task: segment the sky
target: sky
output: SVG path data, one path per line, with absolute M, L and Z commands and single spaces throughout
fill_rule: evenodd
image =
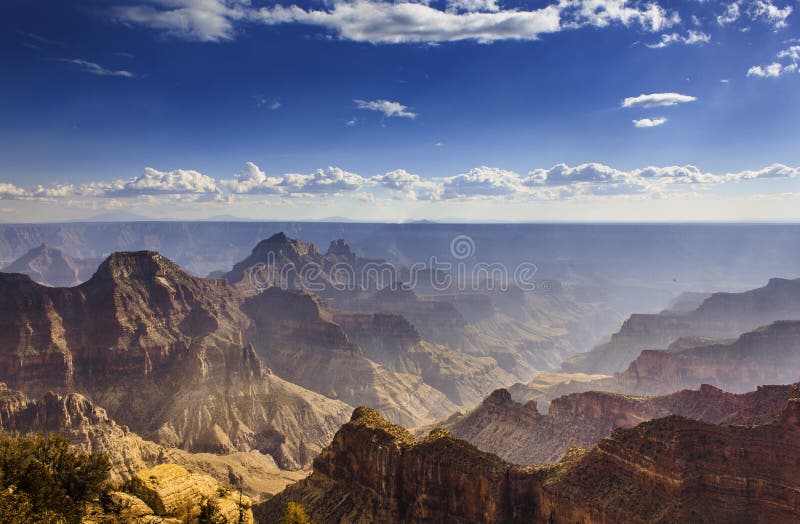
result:
M 342 217 L 355 220 L 576 221 L 798 221 L 800 207 L 800 4 L 792 0 L 542 0 L 532 1 L 474 0 L 336 0 L 271 2 L 256 0 L 4 0 L 0 6 L 0 222 L 38 222 L 135 215 L 158 219 L 204 219 L 223 216 L 253 219 L 308 220 Z

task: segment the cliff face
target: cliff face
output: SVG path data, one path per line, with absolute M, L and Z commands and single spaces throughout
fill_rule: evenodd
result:
M 645 421 L 674 414 L 715 424 L 752 424 L 769 422 L 777 417 L 794 391 L 793 386 L 764 386 L 753 392 L 740 395 L 729 393 L 705 384 L 698 390 L 686 390 L 660 397 L 644 397 L 594 391 L 569 395 L 552 400 L 548 414 L 540 414 L 534 401 L 523 405 L 514 401 L 506 390 L 497 390 L 476 409 L 464 415 L 452 417 L 442 424 L 455 435 L 468 441 L 479 448 L 496 454 L 504 459 L 517 464 L 542 464 L 557 461 L 572 447 L 590 448 L 617 428 L 629 428 Z
M 193 278 L 156 252 L 117 253 L 108 258 L 89 281 L 75 288 L 46 288 L 21 275 L 0 274 L 0 377 L 12 387 L 37 397 L 52 389 L 61 393 L 81 392 L 108 410 L 112 417 L 142 435 L 166 445 L 194 451 L 232 452 L 259 449 L 271 453 L 285 468 L 309 464 L 313 454 L 329 441 L 338 425 L 346 418 L 347 406 L 267 374 L 252 348 L 245 343 L 242 334 L 250 322 L 239 306 L 241 299 L 224 281 Z
M 590 352 L 577 355 L 562 366 L 563 371 L 580 372 L 608 373 L 622 370 L 644 350 L 665 348 L 681 337 L 698 336 L 716 338 L 729 338 L 776 321 L 800 319 L 800 279 L 792 280 L 774 278 L 764 287 L 741 293 L 714 293 L 695 309 L 687 312 L 666 311 L 658 314 L 633 314 L 612 337 L 610 342 L 599 346 Z
M 360 347 L 351 341 L 317 297 L 303 291 L 288 291 L 272 287 L 246 301 L 242 308 L 253 321 L 247 335 L 249 339 L 255 341 L 258 353 L 271 370 L 293 382 L 326 395 L 353 404 L 366 404 L 385 410 L 391 419 L 411 425 L 427 422 L 453 411 L 455 407 L 443 394 L 426 383 L 418 376 L 403 372 L 394 372 L 366 358 Z
M 542 523 L 676 522 L 794 522 L 800 508 L 800 473 L 794 465 L 800 458 L 800 400 L 792 398 L 776 422 L 758 426 L 719 426 L 672 416 L 615 432 L 588 452 L 574 452 L 558 464 L 537 468 L 516 467 L 438 429 L 418 444 L 407 431 L 387 423 L 376 412 L 359 408 L 315 463 L 313 474 L 255 509 L 257 521 L 275 522 L 289 500 L 304 504 L 317 523 L 352 522 L 421 523 L 425 522 L 484 523 L 517 522 Z

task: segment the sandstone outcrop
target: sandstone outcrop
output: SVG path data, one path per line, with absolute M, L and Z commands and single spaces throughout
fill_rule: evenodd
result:
M 211 502 L 217 506 L 220 515 L 228 522 L 240 522 L 244 524 L 252 524 L 253 520 L 250 499 L 239 492 L 222 487 L 211 477 L 202 473 L 191 473 L 181 466 L 170 464 L 163 464 L 152 468 L 140 471 L 135 474 L 129 484 L 131 493 L 150 507 L 156 515 L 164 517 L 182 518 L 191 521 L 199 516 L 203 504 Z

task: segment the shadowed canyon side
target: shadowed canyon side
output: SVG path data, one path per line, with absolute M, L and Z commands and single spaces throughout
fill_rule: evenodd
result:
M 437 428 L 421 443 L 400 426 L 391 425 L 374 410 L 359 408 L 315 462 L 313 474 L 254 509 L 258 522 L 277 522 L 289 501 L 304 504 L 313 520 L 321 524 L 341 522 L 415 522 L 490 523 L 513 522 L 547 523 L 654 522 L 794 522 L 800 508 L 800 473 L 795 466 L 800 457 L 800 399 L 790 398 L 775 421 L 755 426 L 714 425 L 673 415 L 616 431 L 590 451 L 575 450 L 557 464 L 530 468 L 511 464 Z
M 792 280 L 774 278 L 764 287 L 740 293 L 715 293 L 706 299 L 695 309 L 688 311 L 665 311 L 658 314 L 633 314 L 612 337 L 609 342 L 599 346 L 590 352 L 574 356 L 562 365 L 562 369 L 567 372 L 611 373 L 621 371 L 644 350 L 665 348 L 681 337 L 703 337 L 715 339 L 728 339 L 776 321 L 800 319 L 800 279 Z
M 89 281 L 75 288 L 46 288 L 21 275 L 0 274 L 0 366 L 8 386 L 38 396 L 49 390 L 82 393 L 106 409 L 113 418 L 145 437 L 167 445 L 194 451 L 230 452 L 257 449 L 272 455 L 282 467 L 296 468 L 309 464 L 313 457 L 329 440 L 349 410 L 346 405 L 299 387 L 269 373 L 242 336 L 250 321 L 239 308 L 242 299 L 223 281 L 190 277 L 170 261 L 154 252 L 118 253 L 108 258 Z

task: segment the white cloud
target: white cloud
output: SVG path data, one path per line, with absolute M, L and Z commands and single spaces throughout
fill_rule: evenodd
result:
M 632 121 L 636 128 L 646 128 L 659 126 L 665 124 L 669 119 L 663 117 L 651 119 L 650 118 L 636 119 Z
M 112 16 L 123 23 L 144 26 L 178 38 L 195 41 L 214 42 L 233 39 L 235 32 L 234 23 L 245 18 L 250 11 L 250 0 L 153 0 L 149 3 L 116 7 L 111 9 Z
M 725 13 L 721 15 L 717 16 L 717 23 L 721 26 L 727 25 L 732 23 L 736 21 L 740 18 L 741 14 L 740 7 L 738 2 L 733 2 L 727 6 Z
M 497 0 L 448 0 L 447 5 L 448 11 L 477 12 L 496 12 L 500 10 Z
M 69 59 L 57 59 L 58 61 L 70 64 L 78 67 L 88 73 L 100 76 L 112 76 L 130 78 L 134 78 L 138 75 L 126 70 L 111 70 L 96 63 L 84 60 L 82 59 L 73 58 Z
M 423 180 L 419 175 L 410 173 L 402 169 L 398 169 L 381 175 L 374 176 L 371 180 L 378 185 L 401 193 L 407 198 L 411 200 L 438 200 L 441 196 L 443 189 L 441 184 L 437 182 L 428 180 Z
M 778 58 L 789 58 L 792 62 L 796 62 L 800 61 L 800 45 L 796 46 L 792 46 L 789 48 L 778 53 Z
M 638 25 L 647 30 L 658 31 L 676 24 L 680 22 L 680 15 L 676 12 L 670 13 L 654 2 L 647 3 L 624 0 L 560 0 L 559 6 L 565 22 L 565 26 L 575 28 L 587 25 L 599 27 L 606 27 L 614 23 L 620 23 L 625 26 Z
M 454 176 L 428 179 L 401 169 L 388 172 L 368 179 L 335 167 L 317 170 L 309 174 L 287 174 L 271 178 L 253 163 L 248 163 L 243 172 L 218 184 L 229 193 L 222 195 L 215 180 L 195 171 L 181 170 L 162 172 L 147 168 L 144 175 L 133 179 L 91 183 L 80 186 L 56 185 L 25 190 L 9 183 L 0 183 L 0 200 L 22 200 L 57 201 L 67 205 L 109 206 L 99 201 L 112 203 L 119 208 L 132 196 L 144 205 L 207 203 L 218 206 L 231 205 L 235 195 L 250 195 L 274 198 L 263 202 L 282 202 L 289 198 L 298 205 L 314 205 L 333 195 L 349 193 L 355 201 L 373 202 L 376 198 L 375 191 L 393 192 L 395 198 L 410 201 L 434 201 L 488 199 L 512 200 L 516 202 L 611 198 L 653 198 L 686 197 L 721 184 L 740 183 L 756 180 L 800 178 L 800 168 L 775 164 L 759 169 L 717 174 L 703 171 L 692 165 L 657 167 L 653 166 L 626 171 L 598 163 L 589 163 L 572 166 L 562 163 L 546 169 L 534 169 L 524 176 L 499 168 L 482 166 Z
M 386 117 L 397 117 L 413 119 L 417 117 L 416 113 L 408 111 L 407 107 L 401 103 L 382 99 L 369 101 L 355 99 L 354 102 L 358 109 L 375 111 L 382 113 Z
M 524 188 L 518 174 L 514 172 L 492 167 L 480 166 L 465 173 L 443 179 L 442 189 L 443 198 L 447 199 L 480 196 L 509 196 L 519 192 L 524 192 Z
M 699 31 L 689 30 L 684 36 L 677 33 L 663 34 L 660 41 L 654 44 L 646 44 L 647 47 L 652 48 L 664 48 L 677 43 L 681 43 L 687 45 L 695 45 L 707 43 L 711 41 L 710 35 Z
M 328 10 L 305 9 L 295 5 L 266 7 L 258 11 L 257 18 L 264 23 L 273 25 L 295 23 L 320 27 L 333 31 L 340 39 L 364 42 L 391 44 L 406 43 L 423 43 L 474 40 L 486 43 L 499 40 L 516 39 L 535 40 L 540 34 L 557 32 L 561 29 L 558 6 L 552 5 L 531 11 L 505 10 L 491 13 L 479 12 L 460 13 L 440 10 L 421 3 L 403 2 L 394 3 L 371 0 L 355 0 L 351 2 L 337 2 Z
M 81 193 L 99 192 L 102 196 L 121 197 L 126 197 L 146 195 L 154 196 L 161 195 L 181 195 L 196 194 L 217 195 L 220 191 L 214 179 L 197 171 L 180 169 L 166 172 L 160 171 L 147 166 L 143 175 L 127 180 L 120 180 L 107 184 L 91 184 L 80 188 Z
M 673 106 L 682 103 L 686 103 L 696 101 L 697 97 L 676 93 L 654 93 L 650 94 L 643 94 L 636 97 L 629 97 L 624 99 L 622 103 L 622 107 L 627 108 L 650 108 L 666 106 Z
M 797 72 L 800 67 L 800 46 L 792 46 L 787 49 L 781 51 L 776 55 L 779 60 L 789 59 L 789 64 L 783 64 L 779 62 L 774 62 L 770 64 L 758 66 L 752 66 L 747 72 L 748 77 L 752 76 L 766 78 L 776 78 L 785 74 Z
M 776 30 L 786 27 L 787 23 L 786 21 L 793 11 L 792 5 L 788 5 L 782 8 L 778 7 L 769 0 L 738 0 L 727 5 L 725 12 L 720 15 L 716 18 L 718 25 L 723 26 L 731 24 L 742 18 L 743 13 L 750 21 L 761 21 L 771 26 Z
M 760 19 L 777 29 L 783 28 L 787 25 L 786 21 L 793 9 L 791 5 L 788 5 L 783 8 L 778 7 L 768 0 L 755 0 L 750 3 L 747 10 L 749 16 L 755 20 Z
M 325 169 L 319 169 L 310 174 L 287 174 L 277 177 L 269 177 L 254 163 L 248 162 L 243 173 L 234 175 L 234 179 L 221 181 L 221 185 L 235 194 L 290 195 L 331 194 L 358 190 L 369 182 L 358 174 L 348 172 L 336 167 L 329 167 Z
M 747 72 L 748 77 L 752 76 L 766 78 L 776 78 L 782 76 L 783 74 L 795 72 L 799 69 L 797 63 L 790 64 L 785 66 L 777 62 L 775 62 L 770 64 L 762 66 L 752 66 Z

